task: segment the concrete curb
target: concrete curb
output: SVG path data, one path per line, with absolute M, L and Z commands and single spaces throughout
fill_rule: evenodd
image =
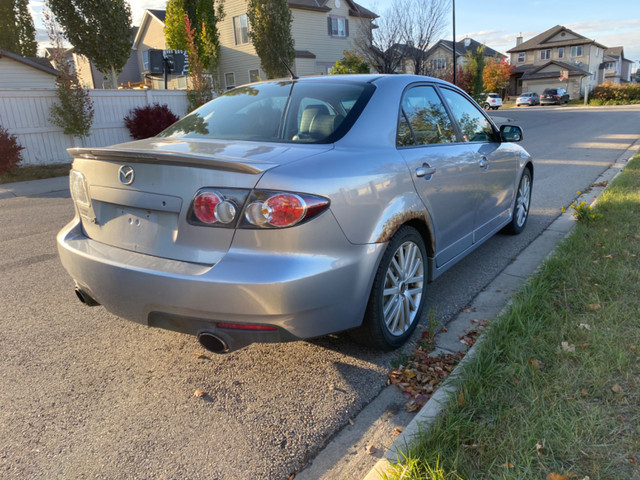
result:
M 0 199 L 31 196 L 63 191 L 68 191 L 69 187 L 69 176 L 63 176 L 46 179 L 11 183 L 0 185 Z
M 573 229 L 575 222 L 571 211 L 567 210 L 556 219 L 542 234 L 520 253 L 515 261 L 511 264 L 486 287 L 484 291 L 477 295 L 470 306 L 473 313 L 460 312 L 448 325 L 446 335 L 453 338 L 453 345 L 450 337 L 447 342 L 441 333 L 436 336 L 437 351 L 448 353 L 460 350 L 457 333 L 467 331 L 472 325 L 470 317 L 478 318 L 495 318 L 508 307 L 511 298 L 537 270 L 546 259 L 552 255 L 556 247 Z M 457 391 L 456 380 L 460 374 L 462 366 L 474 358 L 485 335 L 481 335 L 477 342 L 469 351 L 447 379 L 406 427 L 383 456 L 362 480 L 379 480 L 389 473 L 390 466 L 402 460 L 402 453 L 420 434 L 428 429 L 442 412 L 447 403 L 451 401 Z M 640 139 L 638 139 L 604 172 L 597 178 L 592 187 L 578 197 L 577 202 L 585 201 L 591 205 L 595 204 L 608 185 L 623 169 L 626 164 L 640 149 Z

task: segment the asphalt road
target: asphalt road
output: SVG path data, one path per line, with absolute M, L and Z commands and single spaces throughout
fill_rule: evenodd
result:
M 397 354 L 380 354 L 355 345 L 342 335 L 313 341 L 271 345 L 254 345 L 226 356 L 195 357 L 193 353 L 205 353 L 192 337 L 145 327 L 116 318 L 100 308 L 83 307 L 73 294 L 73 283 L 59 263 L 55 246 L 55 234 L 72 217 L 72 205 L 66 194 L 0 199 L 0 479 L 55 478 L 158 479 L 287 479 L 384 388 L 388 364 Z M 541 107 L 494 111 L 491 115 L 513 119 L 526 130 L 523 144 L 536 158 L 532 214 L 526 231 L 518 237 L 498 235 L 430 286 L 427 301 L 440 323 L 465 306 L 491 280 L 572 201 L 577 190 L 583 190 L 640 135 L 640 106 L 592 109 Z M 192 395 L 197 388 L 208 393 L 200 399 Z

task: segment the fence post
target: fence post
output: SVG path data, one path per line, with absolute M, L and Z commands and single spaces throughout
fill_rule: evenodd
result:
M 147 105 L 152 105 L 153 103 L 153 96 L 152 89 L 147 89 L 146 92 L 146 97 Z

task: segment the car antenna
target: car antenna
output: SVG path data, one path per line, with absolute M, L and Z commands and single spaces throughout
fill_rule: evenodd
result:
M 282 62 L 285 67 L 289 72 L 291 76 L 291 80 L 296 80 L 300 78 L 292 71 L 292 70 L 285 60 L 281 57 L 279 57 L 280 61 Z

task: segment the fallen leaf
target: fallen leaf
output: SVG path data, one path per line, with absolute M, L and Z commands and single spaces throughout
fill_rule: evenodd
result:
M 443 326 L 441 329 L 441 332 L 445 333 L 449 331 L 448 330 L 447 328 Z
M 354 425 L 354 421 L 352 419 L 348 419 L 348 423 L 353 426 Z
M 570 478 L 564 475 L 552 472 L 553 473 L 548 474 L 546 478 L 546 480 L 570 480 Z
M 573 345 L 571 345 L 567 342 L 561 342 L 561 347 L 563 351 L 571 353 L 571 352 L 575 352 L 575 346 Z
M 580 391 L 583 396 L 587 396 L 589 394 L 587 390 L 583 388 Z
M 377 452 L 377 448 L 373 445 L 367 445 L 365 448 L 365 452 L 370 455 L 373 455 Z
M 463 392 L 459 392 L 457 402 L 458 406 L 462 406 L 464 403 L 464 397 L 462 393 Z
M 578 328 L 587 330 L 591 330 L 590 326 L 589 324 L 581 323 L 580 323 L 578 327 Z
M 396 427 L 393 433 L 394 435 L 398 435 L 402 433 L 403 431 L 403 427 Z
M 198 389 L 194 391 L 193 396 L 200 398 L 201 398 L 207 395 L 207 392 L 201 389 Z
M 205 354 L 199 353 L 193 353 L 192 356 L 199 359 L 203 358 L 207 358 Z
M 479 447 L 479 445 L 477 444 L 473 444 L 469 445 L 464 445 L 462 446 L 466 449 L 475 449 Z
M 293 480 L 295 477 L 295 473 L 291 473 L 288 479 L 289 480 Z
M 513 377 L 513 380 L 516 385 L 519 385 L 520 383 L 519 379 L 517 377 Z
M 601 309 L 601 305 L 599 304 L 589 304 L 589 307 L 590 311 L 599 311 Z
M 637 351 L 637 346 L 635 345 L 631 345 L 630 348 L 631 351 Z
M 591 345 L 588 343 L 584 343 L 580 345 L 581 350 L 582 349 L 585 349 L 589 347 Z
M 610 253 L 609 255 L 605 255 L 604 258 L 608 259 L 612 259 L 613 257 Z
M 534 359 L 529 359 L 529 361 L 533 367 L 537 370 L 540 370 L 541 368 L 541 363 L 538 361 Z
M 476 312 L 476 308 L 474 307 L 468 307 L 461 309 L 461 312 L 466 313 L 472 313 Z
M 507 468 L 511 469 L 515 468 L 513 464 L 509 462 L 510 463 L 506 463 L 500 466 L 504 467 L 502 468 Z
M 618 384 L 616 384 L 610 388 L 615 393 L 620 393 L 618 394 L 624 393 L 624 391 L 622 387 Z
M 637 464 L 639 463 L 635 457 L 632 457 L 628 458 L 629 462 L 635 465 L 639 465 Z
M 537 454 L 539 457 L 543 457 L 543 452 L 542 454 L 543 447 L 541 442 L 539 440 L 536 444 L 536 450 Z

